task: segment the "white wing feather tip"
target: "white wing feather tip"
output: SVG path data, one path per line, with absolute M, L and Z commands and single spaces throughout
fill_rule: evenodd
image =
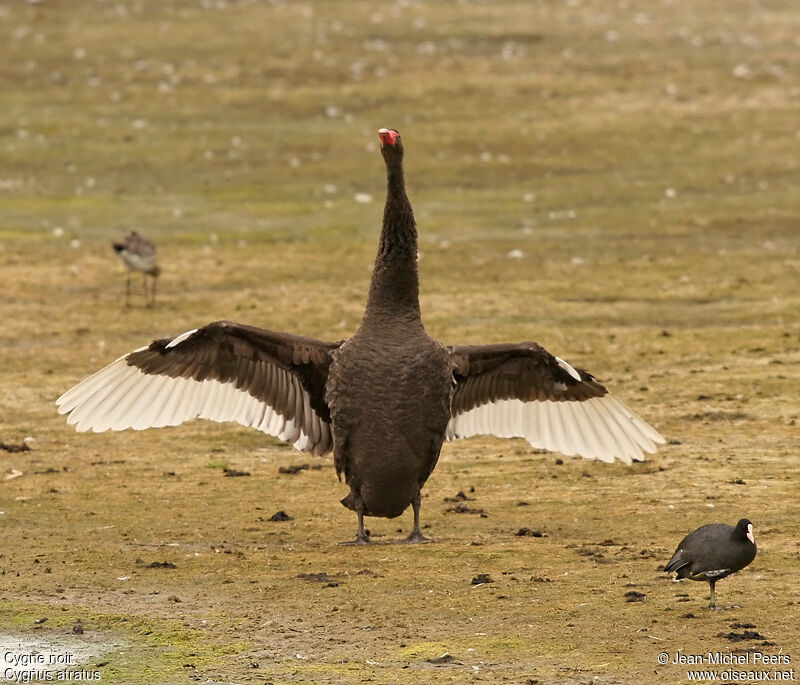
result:
M 196 328 L 185 332 L 179 335 L 166 345 L 166 349 L 169 349 L 175 347 L 184 341 L 192 335 L 197 332 Z M 145 349 L 144 347 L 140 349 Z
M 568 363 L 559 357 L 554 357 L 561 368 L 568 372 L 576 381 L 581 381 L 581 377 L 579 373 Z
M 534 447 L 557 451 L 569 456 L 578 454 L 585 458 L 612 462 L 617 459 L 629 465 L 634 461 L 644 461 L 644 454 L 656 452 L 655 443 L 665 442 L 663 438 L 650 426 L 634 414 L 621 402 L 609 394 L 588 400 L 560 402 L 548 401 L 523 402 L 515 399 L 497 401 L 481 405 L 451 417 L 445 436 L 449 440 L 487 433 L 499 437 L 523 437 Z

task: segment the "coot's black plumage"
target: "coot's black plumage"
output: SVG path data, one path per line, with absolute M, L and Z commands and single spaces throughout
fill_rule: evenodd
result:
M 702 526 L 685 537 L 664 569 L 667 572 L 676 572 L 679 579 L 686 578 L 697 581 L 706 580 L 710 586 L 710 608 L 716 607 L 715 585 L 717 581 L 742 569 L 752 562 L 756 555 L 757 549 L 754 539 L 752 523 L 747 519 L 741 519 L 735 526 L 719 523 L 709 524 Z
M 388 183 L 382 229 L 366 309 L 359 329 L 349 341 L 329 342 L 222 321 L 151 343 L 122 357 L 75 386 L 57 400 L 58 408 L 79 431 L 123 430 L 175 425 L 193 418 L 237 422 L 285 440 L 298 449 L 320 455 L 333 451 L 336 470 L 351 488 L 342 503 L 358 513 L 357 543 L 370 542 L 363 521 L 364 515 L 396 517 L 412 504 L 415 524 L 408 542 L 424 542 L 419 525 L 420 490 L 435 467 L 443 441 L 481 434 L 526 438 L 533 446 L 610 462 L 640 460 L 664 439 L 611 394 L 588 372 L 575 368 L 532 342 L 446 347 L 427 335 L 420 314 L 417 263 L 417 229 L 405 188 L 402 141 L 396 130 L 379 130 Z

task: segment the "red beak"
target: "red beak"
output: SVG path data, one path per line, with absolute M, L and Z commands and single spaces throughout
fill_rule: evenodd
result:
M 384 128 L 380 128 L 378 132 L 382 145 L 388 145 L 393 146 L 400 134 L 397 131 Z

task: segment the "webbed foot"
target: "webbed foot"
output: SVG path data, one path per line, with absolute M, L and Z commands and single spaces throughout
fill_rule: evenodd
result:
M 359 533 L 355 539 L 350 541 L 345 541 L 338 543 L 341 546 L 348 546 L 365 545 L 374 544 L 370 537 L 368 533 L 363 534 Z
M 403 539 L 396 541 L 399 544 L 422 544 L 435 542 L 434 539 L 425 537 L 420 531 L 417 530 L 412 532 L 409 536 Z

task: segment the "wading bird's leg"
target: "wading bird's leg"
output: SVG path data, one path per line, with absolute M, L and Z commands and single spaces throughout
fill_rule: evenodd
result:
M 419 518 L 421 496 L 418 492 L 416 496 L 412 501 L 412 503 L 414 518 L 414 526 L 410 536 L 398 542 L 409 544 L 417 544 L 433 542 L 431 538 L 424 537 L 420 528 L 420 516 Z
M 152 289 L 152 297 L 151 306 L 155 306 L 156 294 L 157 276 L 153 276 Z
M 147 275 L 144 275 L 145 293 L 146 306 L 151 307 L 153 303 L 152 288 L 149 284 L 148 277 Z M 154 280 L 153 283 L 154 286 Z
M 131 280 L 131 273 L 132 272 L 128 271 L 126 285 L 126 291 L 125 306 L 128 307 L 130 306 L 130 302 Z
M 709 580 L 710 590 L 710 601 L 709 608 L 716 609 L 715 582 L 717 581 Z
M 359 545 L 372 544 L 368 531 L 365 530 L 364 523 L 364 506 L 363 502 L 359 496 L 355 494 L 355 507 L 358 518 L 358 532 L 355 540 L 338 543 L 343 546 Z

